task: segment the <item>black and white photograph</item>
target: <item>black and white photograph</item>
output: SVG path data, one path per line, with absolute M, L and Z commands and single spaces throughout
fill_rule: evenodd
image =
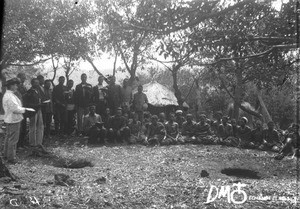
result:
M 300 4 L 300 0 L 2 0 L 1 5 L 0 102 L 0 209 L 7 209 L 218 209 L 300 209 Z

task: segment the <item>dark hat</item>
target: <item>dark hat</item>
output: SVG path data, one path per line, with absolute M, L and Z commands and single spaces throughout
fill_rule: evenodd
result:
M 229 117 L 227 116 L 223 116 L 223 119 L 225 119 L 229 120 Z
M 20 84 L 20 82 L 18 78 L 13 78 L 11 79 L 7 81 L 6 81 L 5 85 L 6 87 L 9 86 L 17 84 Z
M 298 129 L 299 129 L 299 124 L 296 124 L 296 123 L 291 126 Z
M 89 105 L 89 109 L 91 107 L 96 107 L 96 104 L 92 103 L 90 103 Z
M 200 114 L 199 117 L 202 118 L 206 118 L 206 115 L 204 114 Z
M 223 113 L 220 111 L 218 111 L 214 114 L 223 116 Z

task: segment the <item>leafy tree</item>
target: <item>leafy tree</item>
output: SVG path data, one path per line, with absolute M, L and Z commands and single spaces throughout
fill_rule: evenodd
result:
M 197 28 L 194 33 L 190 36 L 192 46 L 197 48 L 197 50 L 202 51 L 203 55 L 214 60 L 209 63 L 212 67 L 211 76 L 215 76 L 221 80 L 222 88 L 223 86 L 235 101 L 234 117 L 238 118 L 239 113 L 238 109 L 243 108 L 241 105 L 243 99 L 244 89 L 244 84 L 250 82 L 255 82 L 259 88 L 265 86 L 272 85 L 279 80 L 289 75 L 291 70 L 290 66 L 294 61 L 290 61 L 285 57 L 288 51 L 295 46 L 293 43 L 294 32 L 291 30 L 283 30 L 288 23 L 294 23 L 289 14 L 292 8 L 292 4 L 290 3 L 283 6 L 281 11 L 277 12 L 268 4 L 261 4 L 253 2 L 244 6 L 242 9 L 228 12 L 222 16 L 217 17 L 207 21 Z M 199 64 L 204 64 L 200 60 Z M 252 114 L 258 115 L 253 112 Z
M 46 3 L 47 7 L 53 10 L 47 17 L 50 21 L 49 27 L 47 31 L 47 38 L 45 41 L 45 54 L 47 54 L 58 58 L 62 58 L 63 62 L 62 65 L 65 70 L 65 75 L 68 81 L 72 72 L 77 69 L 77 61 L 85 57 L 88 53 L 93 52 L 91 41 L 91 37 L 94 35 L 91 29 L 91 24 L 96 18 L 92 8 L 92 1 L 86 1 L 82 2 L 78 5 L 73 2 L 67 1 L 61 1 L 58 0 L 54 1 L 50 1 Z
M 89 29 L 93 28 L 91 24 L 96 18 L 93 8 L 93 1 L 85 1 L 75 5 L 73 1 L 67 1 L 55 0 L 51 1 L 43 0 L 33 0 L 19 1 L 14 0 L 7 1 L 5 19 L 3 41 L 3 56 L 1 61 L 2 69 L 11 65 L 30 66 L 40 63 L 43 61 L 51 59 L 55 73 L 58 67 L 53 63 L 63 58 L 63 65 L 65 69 L 67 79 L 72 71 L 74 70 L 75 62 L 84 57 L 89 53 L 94 52 L 92 46 L 94 31 Z
M 117 0 L 113 1 L 98 1 L 98 11 L 103 18 L 103 22 L 98 22 L 105 28 L 102 41 L 99 45 L 105 45 L 104 50 L 108 51 L 120 56 L 125 66 L 126 71 L 130 74 L 130 81 L 132 81 L 135 77 L 137 69 L 146 62 L 146 61 L 142 55 L 145 51 L 149 50 L 152 44 L 155 40 L 155 36 L 148 32 L 132 27 L 127 30 L 128 24 L 134 24 L 143 22 L 150 25 L 155 22 L 160 14 L 157 13 L 160 5 L 164 1 L 154 0 L 149 1 L 139 0 L 138 1 L 132 0 Z
M 44 43 L 43 42 L 45 36 L 45 32 L 47 28 L 46 20 L 43 18 L 44 14 L 44 10 L 41 10 L 43 1 L 35 0 L 22 1 L 16 0 L 12 0 L 10 1 L 6 1 L 5 8 L 5 16 L 3 28 L 2 45 L 1 70 L 6 68 L 9 66 L 32 66 L 41 62 L 45 60 L 43 56 Z

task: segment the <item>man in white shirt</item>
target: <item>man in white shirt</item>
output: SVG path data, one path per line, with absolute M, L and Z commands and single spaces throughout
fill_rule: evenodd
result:
M 16 159 L 16 148 L 18 140 L 19 140 L 20 128 L 21 121 L 23 120 L 23 114 L 26 110 L 33 111 L 35 111 L 34 110 L 30 108 L 26 108 L 22 107 L 22 104 L 20 100 L 15 94 L 18 88 L 19 81 L 16 77 L 12 79 L 7 81 L 6 84 L 7 89 L 3 97 L 3 108 L 5 113 L 4 114 L 4 121 L 6 124 L 6 133 L 4 145 L 4 157 L 7 158 L 8 162 L 13 164 L 17 162 Z

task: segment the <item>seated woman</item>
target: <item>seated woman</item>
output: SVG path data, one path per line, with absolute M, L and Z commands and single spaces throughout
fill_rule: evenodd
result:
M 240 119 L 240 123 L 242 127 L 238 126 L 235 119 L 232 119 L 230 124 L 232 128 L 232 130 L 231 135 L 226 138 L 221 139 L 221 144 L 229 146 L 237 147 L 240 146 L 241 142 L 241 138 L 243 138 L 248 135 L 248 138 L 251 132 L 251 131 L 250 127 L 246 126 L 247 121 L 248 122 L 247 118 L 244 117 Z
M 143 123 L 142 121 L 140 121 L 142 124 L 142 133 L 146 134 L 147 132 L 147 130 L 149 126 L 151 123 L 151 116 L 152 116 L 150 112 L 144 112 L 144 119 Z
M 163 145 L 167 145 L 176 144 L 178 142 L 179 134 L 179 126 L 177 122 L 175 122 L 175 117 L 174 113 L 170 113 L 169 117 L 169 121 L 166 123 L 165 124 L 166 134 L 167 134 L 165 139 L 160 143 Z
M 101 116 L 95 113 L 96 109 L 96 107 L 95 105 L 91 105 L 89 108 L 89 114 L 85 116 L 84 117 L 83 124 L 83 128 L 85 135 L 87 135 L 89 137 L 88 141 L 93 144 L 98 143 L 103 143 L 106 141 L 104 141 L 106 137 L 106 130 L 103 125 L 105 124 L 102 121 Z
M 183 123 L 182 128 L 181 136 L 180 137 L 182 142 L 189 143 L 195 142 L 196 138 L 195 127 L 196 129 L 196 123 L 193 119 L 193 118 L 192 114 L 187 114 L 186 119 L 187 120 Z
M 197 139 L 196 138 L 197 143 L 208 144 L 215 144 L 217 143 L 216 138 L 211 137 L 212 133 L 211 135 L 210 125 L 206 123 L 206 116 L 203 114 L 202 113 L 199 117 L 199 122 L 196 126 L 195 130 Z
M 247 125 L 246 124 L 248 123 L 248 119 L 246 117 L 242 117 L 240 120 L 240 125 L 237 130 L 237 137 L 239 140 L 239 144 L 238 146 L 242 148 L 251 148 L 252 143 L 251 142 L 251 132 L 252 132 L 251 128 Z
M 265 129 L 263 132 L 263 141 L 261 145 L 260 144 L 259 149 L 264 150 L 268 150 L 272 151 L 277 152 L 280 150 L 281 143 L 279 139 L 279 135 L 277 131 L 274 128 L 274 122 L 272 121 L 270 121 L 266 124 L 268 125 L 268 129 Z
M 147 130 L 145 141 L 148 144 L 152 145 L 156 144 L 159 145 L 163 139 L 164 140 L 166 137 L 166 133 L 164 125 L 162 123 L 158 122 L 158 118 L 157 115 L 153 115 L 151 118 L 151 122 L 148 127 Z
M 251 140 L 250 144 L 251 148 L 259 148 L 259 147 L 263 142 L 263 129 L 262 122 L 259 120 L 257 120 L 255 126 L 256 126 L 254 130 L 252 130 L 251 135 Z
M 164 112 L 160 112 L 162 113 L 159 113 L 158 118 L 159 118 L 158 122 L 162 122 L 160 123 L 165 124 L 167 122 L 166 117 Z
M 109 124 L 109 129 L 107 134 L 107 138 L 108 138 L 110 142 L 122 142 L 120 143 L 128 142 L 130 135 L 130 130 L 126 123 L 126 119 L 123 115 L 122 117 L 122 108 L 118 108 L 115 115 L 112 117 L 111 118 Z
M 228 123 L 229 118 L 227 116 L 223 116 L 222 121 L 222 122 L 219 126 L 217 130 L 217 135 L 220 139 L 218 140 L 220 140 L 220 144 L 226 144 L 226 142 L 228 138 L 233 136 L 233 132 L 232 125 Z
M 176 113 L 176 119 L 175 120 L 178 124 L 180 132 L 182 128 L 182 125 L 185 121 L 185 119 L 183 115 L 183 111 L 181 110 L 176 110 L 175 115 Z
M 139 116 L 138 113 L 134 112 L 133 114 L 132 112 L 133 118 L 129 121 L 128 126 L 130 130 L 130 135 L 129 142 L 130 144 L 139 143 L 143 143 L 145 138 L 145 137 L 142 133 L 142 125 L 141 123 L 138 119 Z
M 285 142 L 283 147 L 275 158 L 275 159 L 280 160 L 284 158 L 285 156 L 292 155 L 292 159 L 295 156 L 300 157 L 300 141 L 299 128 L 299 124 L 292 124 L 291 128 L 287 134 L 286 137 Z

